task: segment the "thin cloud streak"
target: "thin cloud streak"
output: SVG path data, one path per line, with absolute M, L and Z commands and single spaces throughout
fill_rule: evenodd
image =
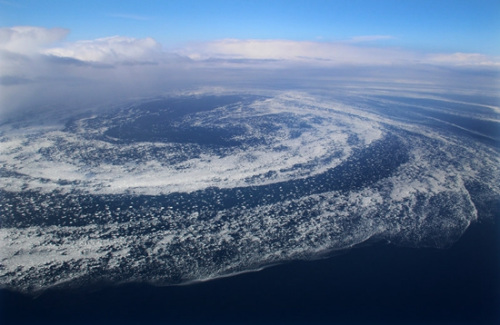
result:
M 462 53 L 447 53 L 433 54 L 427 55 L 427 61 L 430 63 L 449 65 L 464 66 L 475 66 L 496 67 L 500 67 L 500 57 L 492 57 L 477 53 Z

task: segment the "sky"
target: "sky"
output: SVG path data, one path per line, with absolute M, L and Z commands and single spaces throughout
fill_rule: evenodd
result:
M 99 83 L 99 89 L 92 92 L 142 94 L 141 90 L 160 91 L 152 86 L 162 84 L 163 90 L 171 85 L 186 86 L 195 81 L 199 84 L 221 79 L 235 69 L 243 69 L 248 75 L 263 69 L 280 70 L 282 80 L 293 74 L 294 69 L 340 69 L 347 75 L 346 67 L 355 69 L 379 67 L 392 71 L 440 69 L 474 69 L 497 75 L 500 67 L 500 1 L 431 0 L 375 1 L 364 0 L 250 1 L 233 0 L 127 1 L 0 0 L 0 113 L 28 105 L 29 98 L 57 97 L 56 87 L 63 88 L 83 98 L 88 97 L 89 85 Z M 208 68 L 219 69 L 218 73 L 206 72 Z

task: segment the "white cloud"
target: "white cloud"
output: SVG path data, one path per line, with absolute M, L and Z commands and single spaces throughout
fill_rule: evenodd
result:
M 158 59 L 158 55 L 161 50 L 161 45 L 151 38 L 138 39 L 118 36 L 109 37 L 92 40 L 79 41 L 74 43 L 70 43 L 63 47 L 48 49 L 43 53 L 60 57 L 71 58 L 83 61 L 111 63 L 140 61 L 149 62 Z
M 17 61 L 22 56 L 29 56 L 46 55 L 58 57 L 74 59 L 88 62 L 111 63 L 117 63 L 152 62 L 158 60 L 161 49 L 161 45 L 151 38 L 145 38 L 141 39 L 119 36 L 115 36 L 90 40 L 85 40 L 74 42 L 69 42 L 60 46 L 53 46 L 58 42 L 62 41 L 70 31 L 62 28 L 48 28 L 29 26 L 17 26 L 11 27 L 0 28 L 0 49 L 2 56 L 2 61 L 12 60 L 15 57 Z
M 314 42 L 310 41 L 270 40 L 253 40 L 227 39 L 203 43 L 193 44 L 189 47 L 178 51 L 182 54 L 196 60 L 211 59 L 215 58 L 226 59 L 271 60 L 289 61 L 292 62 L 313 63 L 322 65 L 341 64 L 382 64 L 407 63 L 415 59 L 414 54 L 405 51 L 381 48 L 369 47 L 358 47 L 343 43 Z
M 459 53 L 451 53 L 432 54 L 427 57 L 429 63 L 460 66 L 483 66 L 500 67 L 500 57 L 490 57 L 482 54 L 476 53 Z
M 23 26 L 18 26 L 14 27 L 8 27 L 0 28 L 0 50 L 6 51 L 14 53 L 28 55 L 37 53 L 46 46 L 52 44 L 65 38 L 69 31 L 67 29 L 59 28 L 52 28 L 50 29 L 41 27 Z
M 359 46 L 354 43 L 368 42 L 393 38 L 390 36 L 376 35 L 355 37 L 346 42 L 293 41 L 289 40 L 264 40 L 252 39 L 248 40 L 232 39 L 226 39 L 194 44 L 178 50 L 178 53 L 197 61 L 210 60 L 237 60 L 244 63 L 247 59 L 254 65 L 256 60 L 264 64 L 268 61 L 272 61 L 272 65 L 279 66 L 276 61 L 284 63 L 301 64 L 323 66 L 358 65 L 383 66 L 427 64 L 453 66 L 488 66 L 493 67 L 500 66 L 500 58 L 471 53 L 447 53 L 425 54 L 391 47 Z
M 0 120 L 6 114 L 19 112 L 30 107 L 37 109 L 43 106 L 82 107 L 114 97 L 142 95 L 162 80 L 165 69 L 157 69 L 156 64 L 168 60 L 172 61 L 167 54 L 162 52 L 159 44 L 151 38 L 140 39 L 121 37 L 115 37 L 61 44 L 56 42 L 62 41 L 69 31 L 62 29 L 49 29 L 38 27 L 20 26 L 22 27 L 0 28 Z
M 367 36 L 358 36 L 344 42 L 245 39 L 226 39 L 190 44 L 175 51 L 175 54 L 200 62 L 206 61 L 213 66 L 216 59 L 223 68 L 228 64 L 239 64 L 262 65 L 271 62 L 268 66 L 281 66 L 289 64 L 300 64 L 324 66 L 353 65 L 395 65 L 422 64 L 457 66 L 500 66 L 500 58 L 474 53 L 442 53 L 424 54 L 392 47 L 360 46 L 356 44 L 394 38 L 389 35 L 371 35 Z M 0 28 L 0 51 L 24 55 L 42 54 L 56 57 L 73 59 L 86 62 L 111 64 L 124 63 L 157 63 L 171 59 L 172 55 L 163 51 L 160 44 L 152 38 L 144 38 L 140 39 L 121 36 L 115 36 L 90 40 L 84 40 L 53 47 L 54 43 L 63 40 L 69 31 L 61 28 L 49 28 L 26 26 Z M 7 57 L 2 61 L 8 61 Z

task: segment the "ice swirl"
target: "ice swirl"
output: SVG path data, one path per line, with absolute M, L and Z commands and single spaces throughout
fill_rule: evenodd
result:
M 22 291 L 36 291 L 56 286 L 77 286 L 101 282 L 118 283 L 138 281 L 164 285 L 201 281 L 248 271 L 294 259 L 312 259 L 332 251 L 346 249 L 374 238 L 404 245 L 442 247 L 453 243 L 478 216 L 478 209 L 499 200 L 498 141 L 494 132 L 487 132 L 499 126 L 498 111 L 484 105 L 462 104 L 463 108 L 452 112 L 446 108 L 454 104 L 443 99 L 364 97 L 357 100 L 333 100 L 301 93 L 286 92 L 271 96 L 239 95 L 202 95 L 152 99 L 124 107 L 72 116 L 63 124 L 4 123 L 1 127 L 0 285 Z

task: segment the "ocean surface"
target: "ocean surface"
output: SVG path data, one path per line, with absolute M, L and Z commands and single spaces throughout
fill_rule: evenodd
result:
M 496 324 L 500 323 L 500 130 L 499 107 L 490 104 L 487 97 L 462 97 L 417 91 L 397 97 L 378 90 L 367 95 L 332 98 L 297 92 L 280 92 L 273 95 L 184 96 L 152 99 L 114 108 L 83 112 L 55 121 L 50 115 L 0 124 L 0 182 L 0 324 Z
M 141 284 L 129 284 L 117 286 L 102 284 L 83 290 L 48 290 L 35 297 L 1 290 L 1 324 L 251 324 L 255 323 L 266 324 L 497 324 L 500 320 L 500 232 L 498 220 L 489 220 L 471 226 L 457 243 L 446 249 L 422 248 L 407 248 L 378 243 L 355 248 L 342 254 L 314 261 L 298 261 L 275 266 L 259 271 L 190 285 L 159 287 Z

